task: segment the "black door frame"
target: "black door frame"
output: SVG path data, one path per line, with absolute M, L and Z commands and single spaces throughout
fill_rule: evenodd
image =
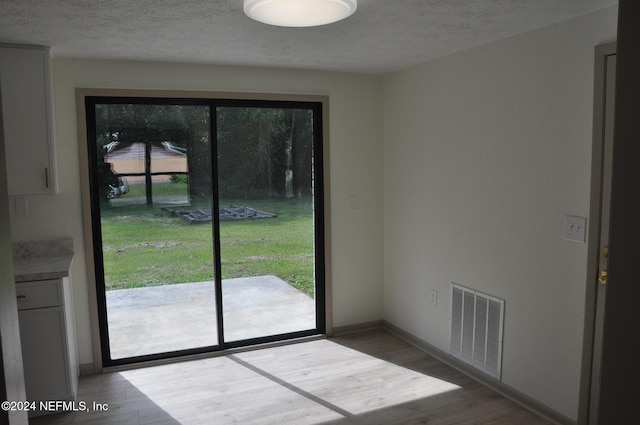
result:
M 91 222 L 98 317 L 102 366 L 108 367 L 221 351 L 229 349 L 324 334 L 326 333 L 326 281 L 324 195 L 323 103 L 313 101 L 241 99 L 218 99 L 178 97 L 115 96 L 84 96 L 85 110 L 91 214 Z M 212 214 L 216 311 L 217 319 L 218 345 L 194 348 L 162 353 L 157 353 L 119 359 L 112 359 L 110 355 L 102 245 L 98 167 L 97 163 L 96 122 L 95 108 L 97 104 L 125 104 L 123 103 L 157 105 L 183 105 L 208 106 L 210 115 L 212 188 L 218 188 L 217 159 L 217 132 L 216 111 L 218 107 L 243 107 L 293 109 L 307 109 L 313 112 L 313 174 L 314 186 L 313 197 L 314 211 L 315 297 L 316 327 L 312 329 L 229 342 L 225 342 L 224 335 L 221 262 L 220 251 L 220 223 L 218 214 Z M 219 201 L 217 189 L 212 192 L 212 211 L 219 211 Z

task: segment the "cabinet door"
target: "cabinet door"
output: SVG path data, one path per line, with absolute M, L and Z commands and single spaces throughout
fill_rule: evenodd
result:
M 48 49 L 26 48 L 19 48 L 0 46 L 0 93 L 2 97 L 2 109 L 4 126 L 8 184 L 9 195 L 23 195 L 57 193 L 56 185 L 55 158 L 53 142 L 53 134 L 50 57 Z
M 17 306 L 19 311 L 23 310 L 47 307 L 61 306 L 65 304 L 63 286 L 61 279 L 52 279 L 50 280 L 20 282 L 16 284 Z
M 63 306 L 18 311 L 22 347 L 27 400 L 32 401 L 65 400 L 73 399 L 70 382 L 68 353 L 66 343 L 67 339 Z

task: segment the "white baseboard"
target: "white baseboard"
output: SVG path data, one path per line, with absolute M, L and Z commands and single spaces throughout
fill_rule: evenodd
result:
M 381 327 L 420 349 L 424 351 L 428 354 L 477 381 L 534 413 L 558 425 L 576 425 L 577 422 L 549 407 L 503 383 L 477 370 L 471 366 L 457 359 L 449 354 L 408 332 L 388 322 L 383 320 L 381 324 Z
M 352 333 L 360 332 L 373 329 L 378 329 L 383 328 L 383 321 L 381 320 L 374 321 L 361 323 L 350 325 L 334 327 L 333 330 L 333 336 L 337 336 L 344 335 Z

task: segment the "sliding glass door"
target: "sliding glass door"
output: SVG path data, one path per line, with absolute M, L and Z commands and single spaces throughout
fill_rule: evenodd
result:
M 150 98 L 89 97 L 85 99 L 87 118 L 94 248 L 103 364 L 112 365 L 209 351 L 324 332 L 324 282 L 322 194 L 322 156 L 321 109 L 319 103 Z
M 314 118 L 312 109 L 283 108 L 279 106 L 267 107 L 226 106 L 216 108 L 217 129 L 218 186 L 220 219 L 220 243 L 224 333 L 226 341 L 235 341 L 303 331 L 316 327 L 315 282 L 315 234 L 313 154 L 314 150 Z

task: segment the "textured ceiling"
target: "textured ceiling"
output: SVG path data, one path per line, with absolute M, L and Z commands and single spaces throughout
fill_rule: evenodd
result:
M 357 12 L 346 20 L 326 26 L 311 28 L 280 28 L 257 23 L 246 17 L 242 10 L 242 0 L 0 0 L 0 42 L 51 46 L 54 55 L 61 57 L 129 59 L 276 67 L 373 73 L 384 73 L 408 67 L 434 58 L 558 22 L 615 4 L 616 0 L 359 0 Z

